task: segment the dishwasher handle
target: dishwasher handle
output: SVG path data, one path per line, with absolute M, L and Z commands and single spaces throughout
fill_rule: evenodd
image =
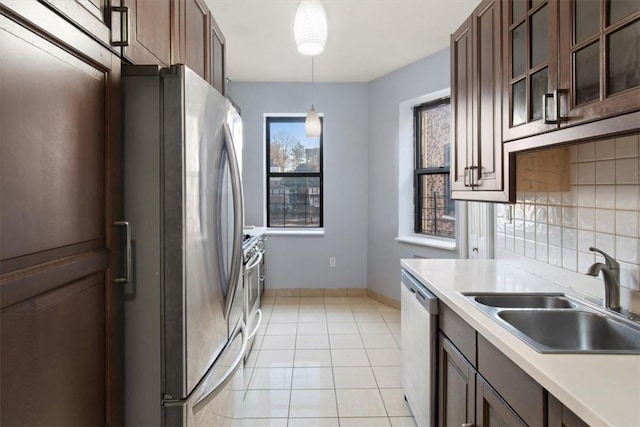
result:
M 415 295 L 416 300 L 426 309 L 429 314 L 434 315 L 438 315 L 438 298 L 428 289 L 406 271 L 402 270 L 401 273 L 401 281 L 404 286 L 406 286 L 409 291 Z

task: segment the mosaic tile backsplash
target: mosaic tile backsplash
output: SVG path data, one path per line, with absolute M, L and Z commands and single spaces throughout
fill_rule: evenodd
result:
M 498 248 L 580 273 L 585 273 L 590 265 L 603 259 L 588 250 L 593 245 L 616 258 L 621 263 L 621 285 L 640 292 L 640 135 L 633 135 L 570 146 L 570 192 L 517 192 L 517 202 L 514 206 L 496 205 L 496 244 Z

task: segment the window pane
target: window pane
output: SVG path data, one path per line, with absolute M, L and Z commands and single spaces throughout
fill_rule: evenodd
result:
M 599 62 L 600 42 L 595 42 L 580 50 L 575 53 L 576 105 L 580 105 L 600 98 L 600 71 Z
M 549 21 L 547 9 L 549 8 L 545 5 L 532 16 L 531 21 L 531 32 L 530 36 L 531 44 L 531 68 L 535 67 L 548 60 L 548 21 Z
M 321 199 L 320 177 L 289 177 L 281 178 L 271 177 L 269 181 L 269 227 L 292 227 L 296 228 L 313 227 L 320 227 Z
M 512 31 L 511 35 L 512 41 L 512 79 L 522 74 L 526 71 L 526 55 L 527 51 L 526 46 L 526 23 L 522 23 Z
M 574 1 L 575 13 L 575 42 L 576 44 L 580 43 L 596 33 L 599 29 L 600 25 L 600 1 Z
M 422 175 L 420 178 L 420 188 L 422 196 L 422 208 L 420 213 L 421 233 L 440 237 L 455 238 L 455 202 L 450 199 L 449 174 L 446 174 L 436 174 Z
M 607 0 L 608 17 L 607 21 L 608 25 L 615 23 L 621 19 L 625 17 L 630 15 L 640 9 L 640 2 L 637 0 Z
M 511 23 L 514 23 L 520 19 L 524 14 L 526 8 L 526 4 L 525 0 L 514 0 L 511 2 L 512 8 L 512 12 Z
M 316 173 L 320 171 L 320 166 L 319 162 L 320 154 L 320 138 L 306 138 L 304 128 L 304 118 L 300 121 L 284 121 L 270 122 L 270 127 L 269 131 L 270 139 L 270 172 L 309 172 Z
M 531 9 L 533 9 L 539 5 L 543 3 L 545 3 L 546 0 L 532 0 L 531 3 Z
M 512 125 L 514 126 L 522 124 L 526 122 L 526 79 L 522 79 L 512 85 L 512 119 L 511 117 Z
M 635 88 L 640 86 L 640 70 L 639 66 L 640 58 L 640 19 L 611 34 L 608 38 L 608 51 L 607 72 L 608 94 L 614 94 L 629 89 Z
M 542 117 L 542 95 L 547 93 L 548 83 L 548 77 L 547 68 L 545 67 L 531 76 L 531 90 L 530 88 L 531 96 L 531 108 L 532 120 L 540 120 Z
M 421 156 L 419 168 L 442 167 L 449 167 L 450 127 L 451 118 L 450 107 L 450 102 L 419 111 L 420 113 L 420 148 Z

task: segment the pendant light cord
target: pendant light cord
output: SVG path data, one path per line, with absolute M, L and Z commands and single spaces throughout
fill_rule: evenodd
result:
M 312 80 L 311 84 L 312 98 L 312 108 L 314 108 L 314 56 L 311 56 L 312 64 L 312 71 Z

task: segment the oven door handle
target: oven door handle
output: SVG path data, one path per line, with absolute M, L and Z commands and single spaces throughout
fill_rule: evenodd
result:
M 263 318 L 261 309 L 257 309 L 256 313 L 258 316 L 258 320 L 255 327 L 252 332 L 248 334 L 247 340 L 251 340 L 256 334 L 261 324 Z
M 249 260 L 248 265 L 245 269 L 246 272 L 248 272 L 257 266 L 261 261 L 263 257 L 263 252 L 259 252 L 255 255 Z

